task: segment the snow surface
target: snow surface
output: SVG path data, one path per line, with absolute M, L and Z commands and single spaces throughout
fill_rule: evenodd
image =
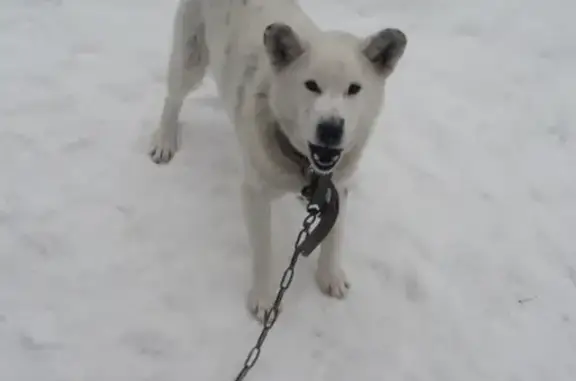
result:
M 390 25 L 403 29 L 410 38 L 406 55 L 388 87 L 387 109 L 358 174 L 359 185 L 351 195 L 345 262 L 353 287 L 346 302 L 327 299 L 314 287 L 314 258 L 301 260 L 283 312 L 248 380 L 489 381 L 576 381 L 576 81 L 576 5 L 573 0 L 309 0 L 302 3 L 321 24 L 365 34 Z M 0 213 L 0 381 L 139 381 L 232 380 L 261 329 L 243 306 L 249 281 L 250 257 L 240 213 L 238 192 L 239 166 L 235 138 L 215 96 L 211 79 L 189 99 L 181 118 L 185 125 L 183 147 L 170 166 L 157 167 L 146 156 L 150 132 L 156 127 L 164 95 L 164 79 L 175 0 L 0 0 Z M 303 213 L 294 198 L 284 199 L 276 219 L 278 272 L 285 264 Z

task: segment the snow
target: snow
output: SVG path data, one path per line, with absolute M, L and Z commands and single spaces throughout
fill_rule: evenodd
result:
M 248 380 L 569 381 L 576 379 L 576 107 L 574 101 L 576 53 L 575 3 L 569 0 L 386 0 L 302 0 L 304 7 L 324 26 L 366 34 L 391 25 L 403 29 L 410 39 L 406 55 L 389 83 L 387 106 L 358 174 L 359 185 L 351 194 L 345 261 L 353 287 L 347 301 L 330 300 L 320 294 L 313 283 L 314 258 L 301 260 L 282 314 Z M 185 125 L 183 147 L 170 166 L 156 167 L 146 156 L 149 136 L 157 122 L 164 94 L 165 67 L 176 0 L 0 0 L 0 238 L 0 381 L 137 381 L 232 380 L 261 329 L 244 308 L 251 260 L 240 213 L 238 194 L 239 166 L 235 139 L 219 105 L 211 79 L 189 99 L 181 118 Z M 289 256 L 290 247 L 303 215 L 293 198 L 282 199 L 275 222 L 278 277 Z

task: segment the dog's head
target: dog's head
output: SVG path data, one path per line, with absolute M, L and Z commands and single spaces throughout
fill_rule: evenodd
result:
M 365 140 L 382 105 L 385 81 L 393 71 L 404 52 L 407 42 L 406 34 L 396 29 L 386 29 L 362 39 L 342 32 L 321 32 L 316 36 L 303 39 L 289 25 L 274 22 L 265 29 L 263 38 L 273 73 L 270 85 L 269 101 L 272 111 L 279 120 L 284 132 L 295 147 L 306 153 L 317 170 L 330 171 L 338 161 L 340 154 L 353 148 L 357 142 Z

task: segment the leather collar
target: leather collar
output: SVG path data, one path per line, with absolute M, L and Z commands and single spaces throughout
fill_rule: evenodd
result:
M 274 127 L 274 136 L 279 148 L 283 155 L 299 167 L 300 172 L 304 179 L 308 179 L 309 177 L 311 165 L 308 157 L 295 148 L 281 129 L 280 126 L 276 124 Z

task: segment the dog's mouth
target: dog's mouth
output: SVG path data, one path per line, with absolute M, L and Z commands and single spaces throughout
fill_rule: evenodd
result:
M 342 154 L 342 150 L 338 148 L 325 147 L 310 143 L 308 145 L 311 162 L 313 169 L 320 173 L 325 174 L 332 172 L 335 167 L 338 163 L 340 159 Z

